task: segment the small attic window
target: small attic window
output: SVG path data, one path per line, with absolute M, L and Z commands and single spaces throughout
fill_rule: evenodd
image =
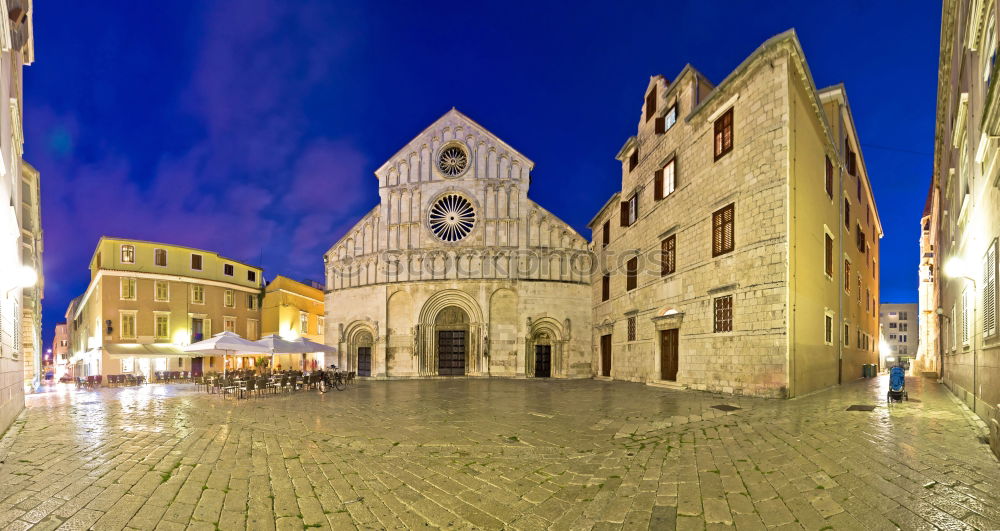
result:
M 645 105 L 645 121 L 647 122 L 652 119 L 656 111 L 657 101 L 657 88 L 655 83 L 652 88 L 646 96 Z
M 633 171 L 639 162 L 639 150 L 636 146 L 632 151 L 629 157 L 629 172 Z
M 677 104 L 675 103 L 669 107 L 669 108 L 663 116 L 656 118 L 655 127 L 655 134 L 663 134 L 668 130 L 676 123 L 677 109 Z

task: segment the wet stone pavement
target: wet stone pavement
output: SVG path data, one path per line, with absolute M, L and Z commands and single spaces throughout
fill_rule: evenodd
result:
M 342 529 L 456 528 L 505 529 L 1000 529 L 1000 465 L 979 438 L 983 433 L 970 414 L 936 382 L 909 379 L 911 402 L 889 408 L 884 404 L 886 376 L 789 401 L 751 399 L 604 381 L 446 380 L 362 382 L 343 392 L 303 392 L 237 401 L 199 392 L 188 384 L 82 391 L 61 387 L 29 397 L 27 409 L 0 442 L 0 529 L 301 529 L 311 527 Z M 877 404 L 874 411 L 845 411 L 852 404 Z M 711 407 L 726 404 L 742 408 L 727 412 Z

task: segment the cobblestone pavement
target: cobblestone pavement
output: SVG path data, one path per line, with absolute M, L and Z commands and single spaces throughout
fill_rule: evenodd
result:
M 910 402 L 888 409 L 884 403 L 886 376 L 790 401 L 751 399 L 603 381 L 428 380 L 360 383 L 344 392 L 303 392 L 237 401 L 195 391 L 191 385 L 76 391 L 65 387 L 29 397 L 27 410 L 0 442 L 0 528 L 7 529 L 163 529 L 444 528 L 523 529 L 764 529 L 1000 529 L 1000 464 L 977 438 L 982 434 L 970 413 L 935 382 L 909 379 Z M 850 404 L 878 404 L 874 411 L 844 411 Z M 726 413 L 710 406 L 730 404 L 743 408 Z

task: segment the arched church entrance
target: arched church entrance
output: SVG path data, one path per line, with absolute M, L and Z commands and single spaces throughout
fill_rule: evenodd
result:
M 358 376 L 371 376 L 372 366 L 372 350 L 373 340 L 370 333 L 363 331 L 358 334 L 356 342 L 356 348 L 357 372 Z
M 435 319 L 435 326 L 438 366 L 438 375 L 442 376 L 465 375 L 467 365 L 469 330 L 469 316 L 465 311 L 456 306 L 448 306 L 440 311 Z

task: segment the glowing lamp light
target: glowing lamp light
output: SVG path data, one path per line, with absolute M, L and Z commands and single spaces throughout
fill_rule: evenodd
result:
M 15 289 L 32 287 L 38 282 L 38 274 L 31 266 L 22 265 L 16 266 L 4 272 L 0 277 L 7 279 L 6 286 L 8 292 Z
M 957 256 L 952 256 L 944 265 L 943 272 L 947 277 L 954 278 L 969 278 L 967 265 L 961 257 Z

